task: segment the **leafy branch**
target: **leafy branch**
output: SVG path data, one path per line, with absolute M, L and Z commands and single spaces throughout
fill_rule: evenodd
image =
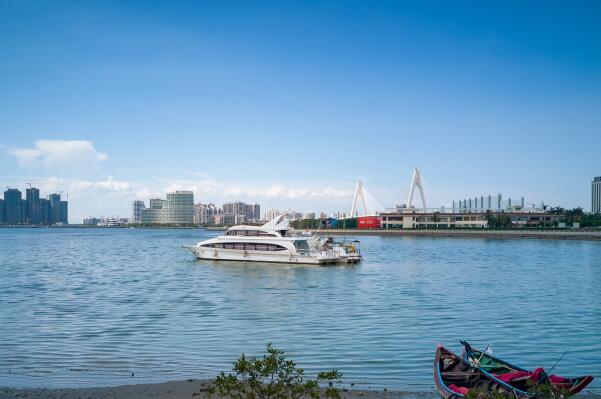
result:
M 294 361 L 286 359 L 284 351 L 274 348 L 269 342 L 266 346 L 267 354 L 261 357 L 248 357 L 243 354 L 233 364 L 232 373 L 226 374 L 222 371 L 212 383 L 206 392 L 209 399 L 216 395 L 233 399 L 298 399 L 305 398 L 318 399 L 323 397 L 330 399 L 342 399 L 341 392 L 334 384 L 341 384 L 342 373 L 334 370 L 319 373 L 315 379 L 306 378 L 303 369 L 297 367 Z M 324 389 L 320 387 L 327 385 Z

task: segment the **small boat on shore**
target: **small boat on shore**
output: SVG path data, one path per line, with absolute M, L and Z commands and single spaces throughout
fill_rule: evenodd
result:
M 334 243 L 326 237 L 320 237 L 316 235 L 299 234 L 290 228 L 286 217 L 280 216 L 261 226 L 250 226 L 240 225 L 229 228 L 224 234 L 214 238 L 202 241 L 194 245 L 185 245 L 184 247 L 192 252 L 198 259 L 288 263 L 299 264 L 318 264 L 316 265 L 347 263 L 356 263 L 360 261 L 361 257 L 356 244 Z
M 569 378 L 564 377 L 553 374 L 548 375 L 542 367 L 531 371 L 522 368 L 497 358 L 486 352 L 473 348 L 470 344 L 465 341 L 460 341 L 464 347 L 463 356 L 464 361 L 488 374 L 493 378 L 507 383 L 521 391 L 526 392 L 531 388 L 532 384 L 548 383 L 555 389 L 560 392 L 565 396 L 571 396 L 579 392 L 592 382 L 593 377 L 589 375 L 585 376 Z
M 494 393 L 516 399 L 527 398 L 530 396 L 526 393 L 513 389 L 510 385 L 492 378 L 486 373 L 477 368 L 471 366 L 469 362 L 440 345 L 436 349 L 435 358 L 433 368 L 435 386 L 442 398 L 446 399 L 461 398 L 465 397 L 471 389 L 475 389 L 486 394 L 490 394 Z

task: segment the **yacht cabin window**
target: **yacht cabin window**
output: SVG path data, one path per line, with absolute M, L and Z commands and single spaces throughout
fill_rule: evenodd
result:
M 228 236 L 262 236 L 277 237 L 277 235 L 276 234 L 258 230 L 228 230 L 225 235 Z
M 214 243 L 212 244 L 203 244 L 202 247 L 209 248 L 234 249 L 238 250 L 265 251 L 281 251 L 287 249 L 283 246 L 275 244 L 261 243 Z

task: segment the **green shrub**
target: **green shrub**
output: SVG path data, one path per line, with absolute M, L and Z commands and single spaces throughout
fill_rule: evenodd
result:
M 233 363 L 232 373 L 226 375 L 223 371 L 213 382 L 207 391 L 207 397 L 210 398 L 216 395 L 233 399 L 295 399 L 306 398 L 317 399 L 322 397 L 332 399 L 341 399 L 341 391 L 333 385 L 341 383 L 342 373 L 335 370 L 319 373 L 315 379 L 309 379 L 305 377 L 303 369 L 297 368 L 295 362 L 285 358 L 285 352 L 275 348 L 269 342 L 266 347 L 267 354 L 261 357 L 248 357 L 243 355 Z M 324 389 L 320 389 L 321 385 L 327 385 Z
M 549 383 L 536 383 L 528 382 L 528 393 L 531 398 L 536 399 L 562 399 L 570 396 L 568 390 L 559 389 Z M 465 399 L 516 399 L 519 397 L 515 393 L 507 392 L 500 392 L 496 390 L 492 391 L 482 388 L 473 388 L 465 395 Z

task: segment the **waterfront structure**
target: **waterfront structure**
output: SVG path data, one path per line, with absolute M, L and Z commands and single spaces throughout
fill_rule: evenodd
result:
M 132 212 L 131 223 L 141 223 L 141 215 L 142 211 L 145 207 L 145 205 L 144 201 L 139 200 L 135 200 L 132 204 Z
M 150 199 L 150 207 L 141 209 L 141 224 L 166 224 L 189 225 L 194 224 L 194 212 L 193 191 L 175 191 L 177 192 L 168 193 L 165 200 L 157 198 Z
M 484 228 L 488 226 L 488 222 L 485 213 L 476 214 L 470 213 L 462 213 L 416 212 L 408 210 L 404 212 L 384 213 L 378 214 L 381 221 L 380 227 L 384 229 L 397 228 L 407 229 L 422 228 L 459 227 L 470 228 Z
M 493 212 L 489 211 L 483 212 L 418 212 L 409 209 L 405 209 L 399 212 L 380 213 L 378 216 L 381 221 L 380 225 L 382 229 L 400 228 L 405 229 L 428 228 L 484 228 L 488 227 L 488 221 L 490 216 L 503 216 L 509 219 L 512 225 L 519 227 L 552 227 L 557 225 L 564 215 L 560 214 L 552 214 L 540 211 L 530 211 L 526 212 L 522 211 L 504 212 L 505 211 Z
M 86 226 L 97 226 L 99 223 L 101 219 L 100 218 L 92 217 L 87 217 L 89 218 L 85 218 L 82 220 L 82 224 Z
M 410 191 L 408 196 L 407 205 L 408 208 L 412 208 L 412 204 L 414 191 L 416 187 L 419 189 L 422 204 L 422 208 L 425 213 L 427 208 L 424 190 L 423 188 L 420 171 L 418 169 L 414 169 L 411 184 Z
M 223 204 L 223 224 L 228 225 L 235 225 L 247 222 L 256 222 L 260 220 L 260 205 L 258 204 L 251 205 L 238 201 Z
M 87 217 L 82 220 L 82 224 L 85 226 L 110 227 L 123 227 L 130 223 L 131 219 L 127 218 L 113 217 Z
M 363 216 L 357 218 L 357 229 L 379 229 L 381 226 L 381 218 L 376 216 Z
M 591 209 L 592 213 L 596 214 L 601 213 L 601 176 L 597 176 L 599 177 L 595 177 L 591 183 L 591 192 L 592 196 L 591 201 L 592 202 Z
M 383 208 L 378 202 L 365 188 L 362 182 L 359 180 L 356 185 L 353 197 L 353 200 L 350 212 L 351 217 L 362 216 L 374 215 Z M 362 212 L 358 211 L 362 208 Z
M 493 199 L 491 195 L 476 197 L 452 202 L 452 206 L 453 212 L 473 213 L 477 213 L 489 211 L 497 212 L 502 211 L 509 211 L 511 212 L 525 209 L 525 199 L 523 195 L 520 198 L 519 204 L 512 200 L 512 198 L 507 198 L 507 200 L 503 202 L 503 196 L 499 193 L 496 197 L 496 203 L 493 207 Z M 536 209 L 533 204 L 533 210 L 542 211 L 543 207 Z
M 129 219 L 125 218 L 114 217 L 111 217 L 107 218 L 100 218 L 96 226 L 101 227 L 123 227 L 127 225 L 129 221 Z
M 26 198 L 22 199 L 22 192 L 14 188 L 9 188 L 4 192 L 4 196 L 2 210 L 0 214 L 0 223 L 11 225 L 39 225 L 68 224 L 68 201 L 61 201 L 60 194 L 53 194 L 49 195 L 49 199 L 40 198 L 39 189 L 31 187 L 26 190 Z

